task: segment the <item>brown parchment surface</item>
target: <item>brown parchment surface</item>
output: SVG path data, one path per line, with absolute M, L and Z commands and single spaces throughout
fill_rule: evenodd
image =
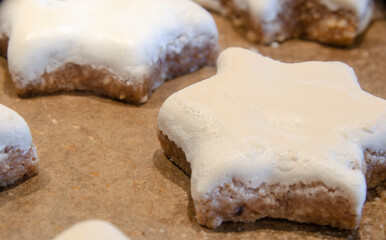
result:
M 308 224 L 300 224 L 284 220 L 264 219 L 251 224 L 225 223 L 218 229 L 212 230 L 199 226 L 195 219 L 194 207 L 190 195 L 190 179 L 181 171 L 165 158 L 160 148 L 156 134 L 158 111 L 165 99 L 173 93 L 189 85 L 214 75 L 216 71 L 216 67 L 206 67 L 194 73 L 168 81 L 153 94 L 147 103 L 141 106 L 135 106 L 86 93 L 67 93 L 23 99 L 17 97 L 7 69 L 6 59 L 0 58 L 0 103 L 12 108 L 25 118 L 30 127 L 40 160 L 40 174 L 17 185 L 0 190 L 0 239 L 50 239 L 77 222 L 89 219 L 103 219 L 113 223 L 132 239 L 333 239 L 384 239 L 386 224 L 386 198 L 385 183 L 369 191 L 364 208 L 360 228 L 355 231 L 341 231 L 336 229 Z M 214 14 L 219 29 L 221 47 L 239 46 L 257 50 L 263 54 L 285 62 L 293 62 L 313 60 L 339 60 L 350 64 L 355 70 L 362 88 L 379 97 L 386 99 L 386 20 L 380 20 L 373 23 L 354 48 L 347 49 L 335 48 L 313 42 L 298 40 L 291 40 L 281 44 L 276 48 L 248 43 L 231 27 L 229 22 Z

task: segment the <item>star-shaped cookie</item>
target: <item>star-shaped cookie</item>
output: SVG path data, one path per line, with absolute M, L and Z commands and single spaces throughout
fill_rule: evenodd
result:
M 344 46 L 351 45 L 354 41 L 356 36 L 362 33 L 370 23 L 373 12 L 374 4 L 374 0 L 288 0 L 284 1 L 276 0 L 194 0 L 207 8 L 228 17 L 236 28 L 241 32 L 245 34 L 248 40 L 265 44 L 292 38 L 299 38 L 315 40 L 324 43 Z
M 198 223 L 211 228 L 217 227 L 224 221 L 250 222 L 264 217 L 283 218 L 300 222 L 308 222 L 348 229 L 358 228 L 367 188 L 386 178 L 386 101 L 363 91 L 360 87 L 353 69 L 341 62 L 309 62 L 290 64 L 282 63 L 241 48 L 229 48 L 219 56 L 217 74 L 211 78 L 188 87 L 170 96 L 161 107 L 158 120 L 159 138 L 165 154 L 189 174 L 191 168 L 191 191 L 195 206 Z
M 1 2 L 0 13 L 0 49 L 8 58 L 9 70 L 19 95 L 23 96 L 60 91 L 86 90 L 135 103 L 142 103 L 146 101 L 151 92 L 162 84 L 164 80 L 196 70 L 200 67 L 214 62 L 218 52 L 218 34 L 214 20 L 208 12 L 196 4 L 188 0 L 24 0 L 6 0 Z

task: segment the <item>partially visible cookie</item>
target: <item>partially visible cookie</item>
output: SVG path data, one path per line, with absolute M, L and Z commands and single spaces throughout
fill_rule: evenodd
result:
M 149 95 L 167 79 L 195 71 L 202 66 L 214 63 L 218 53 L 218 34 L 214 20 L 207 11 L 195 3 L 188 0 L 79 0 L 75 1 L 43 0 L 4 0 L 0 7 L 0 51 L 8 57 L 9 70 L 19 96 L 24 96 L 61 91 L 86 90 L 133 103 L 145 103 Z
M 290 38 L 301 38 L 315 40 L 324 43 L 343 46 L 348 46 L 352 44 L 357 36 L 365 30 L 371 19 L 373 8 L 373 0 L 263 0 L 259 1 L 249 0 L 194 0 L 207 8 L 218 12 L 229 17 L 234 25 L 251 41 L 268 44 L 276 41 L 280 42 Z
M 356 229 L 359 225 L 367 187 L 373 186 L 386 179 L 386 101 L 362 90 L 352 68 L 340 62 L 310 62 L 291 64 L 282 63 L 241 48 L 229 48 L 219 56 L 217 74 L 213 77 L 190 86 L 170 96 L 161 107 L 158 119 L 159 139 L 165 154 L 191 176 L 191 191 L 195 206 L 198 223 L 214 229 L 224 221 L 251 222 L 264 217 L 283 218 L 295 221 L 320 224 L 346 229 Z
M 13 184 L 26 177 L 29 177 L 37 173 L 39 160 L 36 154 L 36 149 L 32 141 L 31 133 L 27 124 L 22 117 L 12 110 L 0 104 L 0 187 L 2 187 Z
M 57 236 L 52 240 L 127 240 L 131 239 L 126 236 L 118 229 L 115 226 L 108 222 L 100 220 L 89 220 L 81 222 L 74 225 Z

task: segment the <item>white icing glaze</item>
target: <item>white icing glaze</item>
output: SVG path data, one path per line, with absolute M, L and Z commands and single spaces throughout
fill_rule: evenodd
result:
M 32 139 L 29 128 L 27 124 L 21 116 L 14 111 L 0 104 L 0 152 L 4 151 L 5 147 L 14 147 L 22 151 L 28 151 L 32 144 Z M 1 155 L 0 158 L 1 161 Z
M 118 229 L 115 226 L 108 222 L 100 220 L 87 220 L 89 221 L 84 221 L 76 224 L 63 232 L 53 239 L 54 240 L 112 240 L 128 240 L 130 239 L 126 236 Z
M 363 32 L 367 27 L 371 21 L 373 18 L 374 20 L 375 7 L 374 9 L 375 3 L 372 1 L 368 1 L 368 5 L 364 12 L 360 15 L 359 16 L 359 24 L 357 32 L 359 34 Z
M 367 148 L 375 151 L 386 150 L 386 101 L 361 90 L 353 69 L 341 62 L 310 62 L 291 64 L 281 63 L 247 50 L 236 48 L 230 48 L 222 53 L 218 60 L 218 72 L 216 76 L 188 87 L 170 96 L 161 107 L 158 120 L 158 128 L 183 150 L 192 169 L 191 186 L 193 200 L 204 199 L 212 189 L 235 178 L 240 180 L 249 187 L 258 188 L 262 183 L 273 184 L 293 184 L 301 181 L 306 184 L 320 181 L 329 187 L 342 189 L 353 202 L 359 216 L 365 199 L 366 185 L 362 169 L 364 158 L 363 152 Z
M 9 68 L 12 75 L 19 75 L 23 80 L 27 84 L 45 72 L 50 72 L 68 62 L 89 65 L 95 68 L 106 68 L 119 76 L 124 80 L 131 76 L 140 81 L 150 73 L 152 67 L 169 52 L 179 53 L 185 45 L 199 46 L 208 40 L 217 41 L 217 30 L 213 19 L 209 13 L 196 4 L 188 0 L 7 0 L 2 3 L 0 11 L 0 34 L 7 34 L 10 38 L 8 53 Z

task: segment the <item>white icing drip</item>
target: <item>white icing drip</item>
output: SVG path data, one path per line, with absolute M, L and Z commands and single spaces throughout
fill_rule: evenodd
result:
M 374 3 L 373 1 L 369 1 L 368 3 L 368 7 L 367 8 L 364 12 L 359 15 L 359 24 L 357 32 L 359 34 L 363 32 L 366 29 L 373 17 L 374 11 Z
M 354 203 L 359 215 L 365 199 L 366 185 L 361 167 L 364 160 L 363 151 L 367 148 L 377 151 L 386 150 L 386 101 L 371 95 L 361 90 L 353 69 L 341 62 L 309 62 L 293 64 L 285 64 L 239 48 L 230 48 L 221 54 L 218 61 L 218 72 L 216 76 L 188 87 L 176 93 L 167 99 L 160 110 L 158 122 L 159 129 L 183 149 L 192 168 L 192 196 L 194 200 L 205 199 L 205 193 L 235 177 L 251 188 L 257 188 L 263 183 L 271 184 L 280 183 L 285 184 L 322 182 L 329 187 L 342 189 Z
M 54 240 L 113 240 L 128 240 L 130 239 L 126 236 L 118 229 L 115 226 L 108 222 L 100 220 L 88 220 L 76 224 L 63 232 L 53 239 Z
M 185 45 L 200 46 L 210 39 L 217 40 L 216 26 L 210 14 L 199 6 L 187 0 L 65 0 L 9 0 L 2 2 L 0 16 L 0 30 L 10 37 L 8 52 L 9 69 L 12 75 L 18 75 L 24 80 L 26 84 L 45 72 L 52 72 L 67 62 L 90 65 L 96 68 L 106 68 L 125 80 L 130 76 L 139 81 L 150 73 L 152 67 L 169 52 L 180 53 Z
M 32 144 L 32 139 L 29 128 L 27 124 L 22 117 L 12 110 L 0 104 L 0 152 L 3 152 L 6 147 L 14 147 L 22 151 L 28 151 Z
M 252 16 L 254 16 L 257 20 L 261 19 L 266 22 L 271 22 L 275 20 L 277 16 L 277 15 L 281 10 L 281 4 L 279 4 L 279 0 L 261 1 L 249 0 L 245 0 L 247 1 L 249 10 Z M 239 0 L 240 2 L 244 0 Z

